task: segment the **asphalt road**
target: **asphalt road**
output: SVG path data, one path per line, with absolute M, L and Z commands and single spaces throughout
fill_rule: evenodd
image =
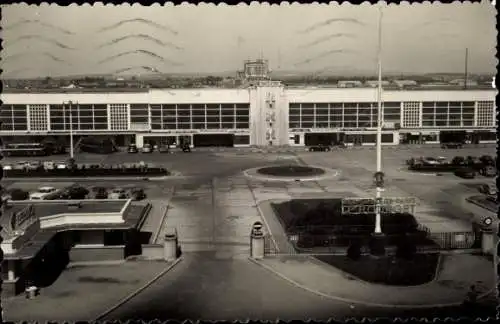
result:
M 459 308 L 449 309 L 419 310 L 375 309 L 331 300 L 308 292 L 294 286 L 248 260 L 221 258 L 211 252 L 201 252 L 187 254 L 181 263 L 147 289 L 122 306 L 108 314 L 99 320 L 165 320 L 169 319 L 180 320 L 190 319 L 197 320 L 286 320 L 327 320 L 331 318 L 342 320 L 349 318 L 378 317 L 438 317 L 457 316 L 463 311 Z
M 181 233 L 185 233 L 213 244 L 205 253 L 197 249 L 184 253 L 184 261 L 151 286 L 105 317 L 106 320 L 146 319 L 207 319 L 214 320 L 251 319 L 274 320 L 343 318 L 347 317 L 414 316 L 441 317 L 460 313 L 457 309 L 437 312 L 433 311 L 403 311 L 391 309 L 376 309 L 350 305 L 323 298 L 296 287 L 247 260 L 248 244 L 243 252 L 233 246 L 215 245 L 222 233 L 216 227 L 232 233 L 233 237 L 248 242 L 247 230 L 257 212 L 253 209 L 243 209 L 249 215 L 237 214 L 234 209 L 238 203 L 254 209 L 255 202 L 248 193 L 239 203 L 233 197 L 233 206 L 227 207 L 222 202 L 235 192 L 249 193 L 252 187 L 260 199 L 267 198 L 266 185 L 241 181 L 241 171 L 259 166 L 290 163 L 304 163 L 341 169 L 343 178 L 361 187 L 371 184 L 374 170 L 374 150 L 344 152 L 279 154 L 253 154 L 194 152 L 187 154 L 134 154 L 118 153 L 106 156 L 85 154 L 77 155 L 76 160 L 81 163 L 130 163 L 142 161 L 147 163 L 164 166 L 185 176 L 154 183 L 137 181 L 127 183 L 145 187 L 147 195 L 156 199 L 167 199 L 167 192 L 174 191 L 170 203 L 174 208 L 170 222 L 179 222 Z M 432 155 L 443 155 L 440 150 L 426 152 L 384 151 L 384 167 L 389 178 L 408 192 L 446 209 L 446 204 L 452 204 L 456 197 L 445 190 L 462 193 L 471 189 L 459 184 L 465 180 L 449 176 L 442 178 L 417 176 L 397 170 L 408 156 Z M 293 183 L 294 190 L 322 190 L 320 182 L 308 184 L 309 189 Z M 480 155 L 494 153 L 481 151 L 455 153 L 451 151 L 444 151 L 451 155 Z M 5 159 L 6 164 L 14 159 Z M 2 184 L 6 186 L 10 183 L 6 181 Z M 94 185 L 105 183 L 96 181 Z M 19 158 L 15 160 L 30 160 Z

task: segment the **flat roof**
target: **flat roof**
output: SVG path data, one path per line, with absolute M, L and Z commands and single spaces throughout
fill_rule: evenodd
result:
M 123 224 L 70 224 L 52 227 L 51 228 L 41 229 L 19 250 L 14 254 L 6 254 L 4 258 L 7 259 L 29 259 L 34 257 L 58 232 L 72 230 L 105 230 L 137 228 L 143 218 L 145 205 L 136 205 L 132 204 L 128 211 L 123 215 L 125 223 Z M 11 219 L 4 216 L 2 219 Z
M 34 93 L 32 94 L 53 93 L 57 94 L 72 93 L 76 94 L 81 93 L 146 93 L 153 90 L 162 91 L 191 90 L 228 90 L 241 89 L 243 88 L 231 87 L 191 87 L 189 88 L 66 88 L 41 89 L 33 88 L 28 89 L 14 88 L 4 88 L 2 93 L 18 93 L 25 94 Z M 468 85 L 465 89 L 463 85 L 443 85 L 421 84 L 409 85 L 402 88 L 394 84 L 387 84 L 383 85 L 384 90 L 403 91 L 407 91 L 411 90 L 416 91 L 441 90 L 461 90 L 465 91 L 474 90 L 496 90 L 489 84 Z M 333 84 L 300 84 L 296 83 L 286 84 L 285 80 L 285 88 L 295 89 L 300 88 L 309 90 L 320 89 L 340 89 L 344 90 L 355 89 L 373 89 L 373 87 L 365 84 L 358 86 L 347 88 L 337 86 L 337 83 Z M 344 83 L 355 82 L 359 81 L 338 81 Z
M 33 202 L 32 205 L 34 206 L 35 214 L 38 218 L 59 214 L 86 213 L 119 213 L 126 203 L 126 200 L 120 201 L 108 201 L 104 200 L 97 202 L 92 202 L 82 201 L 80 208 L 69 207 L 68 204 L 72 202 L 64 203 L 41 203 Z M 13 212 L 18 212 L 29 206 L 31 204 L 13 204 L 11 208 L 6 210 L 6 214 L 12 215 Z

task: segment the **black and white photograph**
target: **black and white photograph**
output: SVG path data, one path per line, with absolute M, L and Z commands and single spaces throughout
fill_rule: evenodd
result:
M 383 2 L 308 4 L 291 3 L 207 4 L 78 4 L 2 5 L 1 29 L 0 166 L 1 320 L 8 322 L 92 322 L 142 320 L 261 320 L 265 321 L 424 318 L 495 318 L 497 314 L 497 255 L 498 233 L 496 64 L 496 3 L 485 1 L 442 3 Z

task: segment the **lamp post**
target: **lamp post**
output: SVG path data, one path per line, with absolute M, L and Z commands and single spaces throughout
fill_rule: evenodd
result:
M 378 38 L 377 58 L 378 70 L 378 80 L 377 99 L 378 103 L 377 116 L 376 139 L 376 166 L 375 181 L 376 185 L 375 216 L 375 227 L 372 239 L 371 250 L 371 254 L 377 256 L 385 254 L 385 249 L 384 234 L 381 227 L 381 194 L 383 190 L 382 156 L 382 150 L 381 146 L 383 118 L 382 113 L 382 61 L 381 57 L 382 45 L 382 20 L 383 14 L 381 5 L 379 5 Z
M 378 69 L 378 85 L 377 98 L 378 102 L 377 117 L 376 147 L 376 172 L 381 172 L 382 166 L 382 155 L 381 144 L 383 116 L 382 115 L 382 66 L 381 57 L 382 23 L 382 8 L 383 7 L 379 6 L 379 16 L 378 39 L 378 49 L 377 53 Z M 376 212 L 375 233 L 377 234 L 382 233 L 381 227 L 380 204 L 378 204 Z M 381 199 L 381 189 L 377 184 L 376 193 L 377 202 Z

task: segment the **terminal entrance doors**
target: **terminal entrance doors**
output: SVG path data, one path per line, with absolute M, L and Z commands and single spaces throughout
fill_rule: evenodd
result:
M 194 147 L 234 147 L 235 138 L 234 134 L 194 134 L 193 137 L 193 141 Z
M 345 133 L 337 132 L 332 133 L 306 133 L 304 140 L 306 146 L 325 145 L 325 146 L 338 145 L 345 141 Z

